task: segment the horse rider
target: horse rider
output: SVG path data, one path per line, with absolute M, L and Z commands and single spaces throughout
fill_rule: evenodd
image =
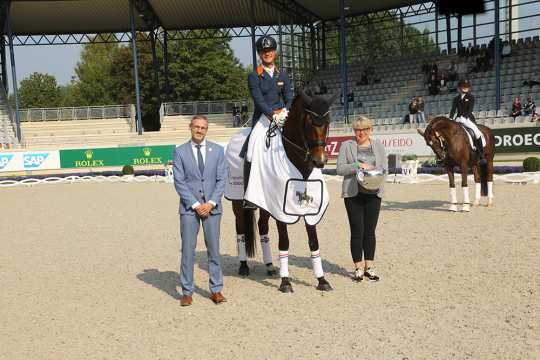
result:
M 288 75 L 284 69 L 280 70 L 275 63 L 277 51 L 277 42 L 273 37 L 266 35 L 259 38 L 256 43 L 256 48 L 261 62 L 257 68 L 248 77 L 248 87 L 254 103 L 254 112 L 252 120 L 252 129 L 256 124 L 261 116 L 265 116 L 279 126 L 282 127 L 287 119 L 289 109 L 293 100 L 293 93 Z M 246 190 L 249 179 L 251 164 L 245 161 L 244 166 L 244 187 Z M 241 158 L 245 156 L 250 139 L 249 136 L 240 153 Z M 245 201 L 245 207 L 252 208 L 254 206 Z
M 457 87 L 459 94 L 454 98 L 449 117 L 459 123 L 472 130 L 474 134 L 473 140 L 478 156 L 478 162 L 481 166 L 487 163 L 484 152 L 482 137 L 483 136 L 477 125 L 473 114 L 474 102 L 474 96 L 470 93 L 471 89 L 470 83 L 465 80 L 459 82 Z

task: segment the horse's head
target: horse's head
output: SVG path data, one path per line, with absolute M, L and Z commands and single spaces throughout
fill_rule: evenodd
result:
M 337 94 L 329 97 L 325 97 L 318 95 L 309 95 L 301 90 L 300 94 L 303 104 L 303 120 L 302 118 L 304 136 L 311 159 L 313 163 L 316 167 L 321 168 L 325 166 L 327 159 L 325 148 L 330 122 L 330 106 L 337 99 Z
M 435 128 L 436 123 L 430 122 L 424 131 L 418 128 L 417 130 L 419 134 L 423 136 L 425 140 L 427 145 L 433 150 L 436 155 L 437 159 L 441 161 L 446 158 L 447 153 L 446 152 L 446 140 L 443 134 Z

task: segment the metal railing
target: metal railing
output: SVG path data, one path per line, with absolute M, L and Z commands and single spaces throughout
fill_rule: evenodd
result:
M 58 121 L 81 120 L 99 119 L 122 118 L 132 119 L 132 105 L 126 105 L 93 106 L 79 107 L 44 108 L 19 109 L 19 111 L 21 122 L 44 121 Z M 9 113 L 13 116 L 14 112 Z
M 172 102 L 164 103 L 164 116 L 179 115 L 192 115 L 199 114 L 203 115 L 208 114 L 221 114 L 232 113 L 233 109 L 235 105 L 241 108 L 242 104 L 247 104 L 249 109 L 251 110 L 252 106 L 251 102 L 247 99 L 240 99 L 238 100 L 203 101 L 179 102 Z

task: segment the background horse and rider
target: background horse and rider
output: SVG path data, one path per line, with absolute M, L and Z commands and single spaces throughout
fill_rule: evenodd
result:
M 454 175 L 454 168 L 459 167 L 461 174 L 461 183 L 463 195 L 462 211 L 470 211 L 470 203 L 467 178 L 468 176 L 468 169 L 471 168 L 474 176 L 475 188 L 475 199 L 473 205 L 478 206 L 481 200 L 481 196 L 487 197 L 486 206 L 492 205 L 493 201 L 493 162 L 495 146 L 495 140 L 492 131 L 487 127 L 483 125 L 477 125 L 485 140 L 484 152 L 486 161 L 484 164 L 479 165 L 479 156 L 473 149 L 465 128 L 457 122 L 443 116 L 439 116 L 430 120 L 425 130 L 417 129 L 419 133 L 423 136 L 427 144 L 434 152 L 437 158 L 445 167 L 448 174 L 450 189 L 450 211 L 457 211 L 457 198 Z
M 315 168 L 321 168 L 325 166 L 327 159 L 325 148 L 330 122 L 329 107 L 338 96 L 326 97 L 318 95 L 309 95 L 301 91 L 293 100 L 287 120 L 281 129 L 271 123 L 271 130 L 267 135 L 271 140 L 280 131 L 286 156 L 302 176 L 303 180 L 307 180 L 310 175 Z M 232 201 L 235 216 L 237 233 L 244 234 L 245 247 L 247 256 L 252 257 L 255 253 L 255 210 L 242 208 L 242 200 L 236 199 Z M 287 228 L 287 223 L 276 220 L 279 240 L 278 245 L 282 267 L 288 267 L 287 263 L 283 263 L 282 254 L 287 254 L 288 262 L 289 238 Z M 306 221 L 305 226 L 308 237 L 308 244 L 312 255 L 319 252 L 319 243 L 315 225 L 309 225 Z M 268 234 L 270 213 L 264 209 L 260 209 L 260 216 L 258 222 L 259 235 Z M 287 274 L 281 275 L 281 282 L 279 290 L 286 293 L 294 290 Z M 317 289 L 324 291 L 332 290 L 331 286 L 325 278 L 316 274 L 318 282 Z M 241 261 L 239 271 L 240 275 L 249 275 L 249 269 L 246 263 Z M 275 271 L 271 263 L 266 263 L 268 275 L 273 275 Z M 309 201 L 307 193 L 301 192 L 299 200 Z

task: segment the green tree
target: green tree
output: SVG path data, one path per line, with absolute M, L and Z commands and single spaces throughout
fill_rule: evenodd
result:
M 76 76 L 75 80 L 71 85 L 71 96 L 75 92 L 79 94 L 79 106 L 88 105 L 105 105 L 115 103 L 116 97 L 111 76 L 113 64 L 113 59 L 120 48 L 120 45 L 116 43 L 110 44 L 86 44 L 81 51 L 81 58 L 75 70 Z
M 19 100 L 20 108 L 33 108 L 54 107 L 58 106 L 60 99 L 60 88 L 57 84 L 55 77 L 51 75 L 35 72 L 21 81 L 19 89 Z

